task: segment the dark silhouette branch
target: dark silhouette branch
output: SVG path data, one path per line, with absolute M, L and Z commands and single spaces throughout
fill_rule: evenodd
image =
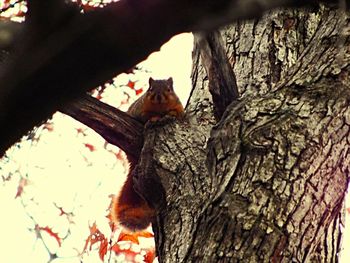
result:
M 23 24 L 8 20 L 3 20 L 5 21 L 0 21 L 0 51 L 9 51 L 13 49 L 14 45 L 14 40 L 16 39 L 16 35 L 23 29 Z M 4 61 L 0 60 L 1 64 Z
M 119 147 L 122 150 L 129 156 L 137 160 L 141 152 L 143 141 L 143 125 L 131 117 L 126 113 L 100 101 L 88 95 L 84 95 L 79 99 L 61 108 L 60 111 L 65 114 L 88 126 L 99 134 L 108 142 Z
M 27 19 L 32 19 L 36 22 L 36 26 L 41 27 L 47 27 L 47 24 L 40 24 L 40 22 L 50 23 L 51 21 L 55 21 L 57 17 L 57 16 L 61 16 L 66 12 L 63 10 L 69 9 L 69 5 L 63 0 L 50 0 L 42 1 L 30 0 L 26 0 L 28 9 L 28 12 L 26 16 L 27 21 L 29 20 Z
M 129 69 L 146 58 L 150 53 L 159 49 L 161 45 L 177 34 L 194 30 L 206 30 L 213 29 L 238 19 L 255 17 L 260 15 L 266 10 L 280 6 L 308 5 L 315 1 L 255 0 L 238 1 L 234 0 L 190 0 L 145 0 L 141 1 L 129 0 L 122 0 L 84 14 L 79 13 L 78 9 L 70 5 L 65 8 L 61 8 L 62 12 L 51 17 L 43 16 L 42 11 L 34 12 L 32 20 L 47 21 L 47 23 L 32 22 L 25 23 L 23 32 L 13 44 L 17 47 L 11 56 L 5 61 L 0 73 L 0 125 L 1 129 L 0 134 L 0 155 L 34 126 L 39 124 L 51 116 L 54 112 L 65 104 L 119 74 Z M 338 3 L 334 0 L 326 2 Z M 49 3 L 59 3 L 57 0 Z

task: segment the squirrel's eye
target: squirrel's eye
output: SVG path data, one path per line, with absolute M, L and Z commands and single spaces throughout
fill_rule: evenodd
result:
M 167 92 L 171 92 L 171 89 L 169 88 L 167 88 Z

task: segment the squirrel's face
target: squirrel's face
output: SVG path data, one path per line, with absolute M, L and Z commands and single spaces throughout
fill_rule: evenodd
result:
M 167 80 L 154 80 L 150 77 L 149 83 L 150 85 L 148 90 L 147 91 L 146 95 L 150 102 L 154 104 L 168 104 L 169 100 L 173 99 L 174 94 L 172 77 Z

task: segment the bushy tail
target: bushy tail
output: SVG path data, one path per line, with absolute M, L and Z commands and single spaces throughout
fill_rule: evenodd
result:
M 133 182 L 132 173 L 130 172 L 118 198 L 114 198 L 111 211 L 112 219 L 113 221 L 118 223 L 129 230 L 135 232 L 143 230 L 149 226 L 155 214 L 155 210 L 149 206 L 145 200 L 134 190 L 133 186 Z

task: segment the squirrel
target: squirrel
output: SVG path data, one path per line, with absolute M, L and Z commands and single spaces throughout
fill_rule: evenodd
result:
M 178 97 L 174 91 L 172 78 L 165 80 L 154 80 L 153 78 L 149 78 L 149 87 L 147 91 L 133 103 L 132 103 L 127 112 L 129 114 L 140 122 L 144 124 L 148 121 L 155 122 L 166 116 L 172 116 L 181 119 L 184 115 L 184 109 Z M 125 228 L 133 232 L 141 231 L 148 227 L 155 215 L 155 210 L 134 190 L 133 183 L 133 173 L 135 173 L 136 161 L 127 156 L 130 164 L 129 172 L 127 176 L 127 179 L 122 188 L 118 198 L 114 198 L 111 210 L 112 221 L 120 223 Z

